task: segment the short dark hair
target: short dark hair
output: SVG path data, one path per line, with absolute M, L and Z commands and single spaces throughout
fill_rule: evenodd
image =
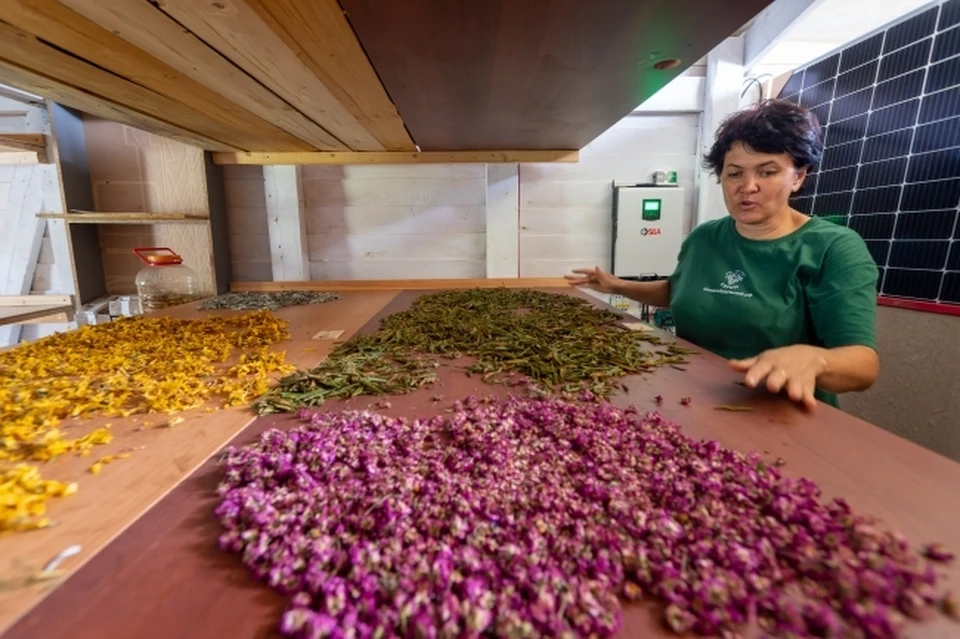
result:
M 727 153 L 737 141 L 757 152 L 778 154 L 787 152 L 792 158 L 797 169 L 805 167 L 812 168 L 820 161 L 823 151 L 820 123 L 814 113 L 789 101 L 780 99 L 770 99 L 735 113 L 723 121 L 717 132 L 713 146 L 704 157 L 704 166 L 719 177 Z

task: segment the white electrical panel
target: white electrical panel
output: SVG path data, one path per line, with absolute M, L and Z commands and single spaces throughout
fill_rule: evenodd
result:
M 665 277 L 671 275 L 676 268 L 678 253 L 683 239 L 684 193 L 683 188 L 672 186 L 616 186 L 614 190 L 614 223 L 613 274 L 620 277 L 656 276 Z

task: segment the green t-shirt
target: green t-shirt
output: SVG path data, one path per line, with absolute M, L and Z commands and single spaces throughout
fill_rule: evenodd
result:
M 669 277 L 671 308 L 678 336 L 727 359 L 749 358 L 768 349 L 802 343 L 828 348 L 861 344 L 876 349 L 875 325 L 878 269 L 861 237 L 851 229 L 814 217 L 791 234 L 772 240 L 750 240 L 739 234 L 731 217 L 699 224 L 683 242 L 675 272 Z M 835 395 L 817 389 L 816 398 L 838 407 L 839 403 Z

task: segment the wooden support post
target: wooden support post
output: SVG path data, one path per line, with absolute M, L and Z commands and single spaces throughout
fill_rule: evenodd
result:
M 728 38 L 708 54 L 704 107 L 699 134 L 700 142 L 698 149 L 701 158 L 713 145 L 715 133 L 724 119 L 738 110 L 740 105 L 740 94 L 743 77 L 743 41 L 739 38 Z M 697 191 L 697 207 L 696 224 L 715 219 L 719 219 L 727 215 L 720 188 L 715 177 L 708 170 L 701 167 L 698 174 Z
M 486 183 L 486 277 L 491 278 L 519 278 L 519 170 L 517 164 L 488 164 Z
M 303 212 L 303 201 L 300 186 L 300 167 L 284 165 L 280 166 L 263 166 L 272 266 L 272 276 L 274 281 L 302 281 L 310 279 L 305 219 Z

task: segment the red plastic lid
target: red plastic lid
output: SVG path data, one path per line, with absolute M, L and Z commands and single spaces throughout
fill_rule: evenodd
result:
M 152 266 L 163 265 L 174 265 L 182 263 L 182 258 L 168 247 L 143 247 L 141 248 L 134 248 L 133 251 L 142 260 L 147 264 Z

